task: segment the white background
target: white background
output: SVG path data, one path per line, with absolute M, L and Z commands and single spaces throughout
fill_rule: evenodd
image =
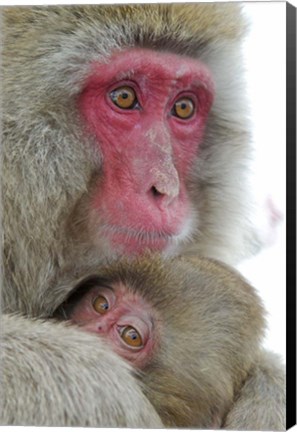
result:
M 259 204 L 256 221 L 260 231 L 270 245 L 254 258 L 240 265 L 239 269 L 251 282 L 258 290 L 268 310 L 268 329 L 265 342 L 265 346 L 274 351 L 280 353 L 285 361 L 286 339 L 285 319 L 286 297 L 286 276 L 285 215 L 286 193 L 285 185 L 286 175 L 285 164 L 286 148 L 286 7 L 284 2 L 253 2 L 245 4 L 245 11 L 251 21 L 251 29 L 245 44 L 245 50 L 247 73 L 247 79 L 251 108 L 255 152 L 254 174 L 252 183 Z M 267 196 L 271 198 L 275 206 L 283 214 L 283 220 L 279 225 L 276 231 L 269 228 L 269 213 L 265 207 Z

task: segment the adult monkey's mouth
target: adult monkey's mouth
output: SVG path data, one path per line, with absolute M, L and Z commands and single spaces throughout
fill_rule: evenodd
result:
M 167 249 L 167 247 L 177 245 L 189 239 L 191 235 L 192 225 L 190 218 L 189 219 L 183 226 L 183 227 L 176 232 L 164 229 L 158 230 L 148 231 L 144 229 L 137 230 L 132 228 L 108 224 L 101 225 L 100 229 L 101 233 L 109 242 L 113 246 L 117 248 L 121 246 L 124 252 L 133 254 L 137 253 L 138 254 L 147 251 L 153 251 L 160 252 Z

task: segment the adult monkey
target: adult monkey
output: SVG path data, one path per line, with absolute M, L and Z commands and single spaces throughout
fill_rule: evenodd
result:
M 131 375 L 128 366 L 98 345 L 91 335 L 78 335 L 73 328 L 64 333 L 52 323 L 47 323 L 45 332 L 32 318 L 49 318 L 66 297 L 68 289 L 63 283 L 82 274 L 86 265 L 98 265 L 107 259 L 112 260 L 122 254 L 141 255 L 146 249 L 164 251 L 164 255 L 192 251 L 234 263 L 249 249 L 245 237 L 248 230 L 244 205 L 243 170 L 248 152 L 248 128 L 243 113 L 245 102 L 242 94 L 239 43 L 244 24 L 237 4 L 194 4 L 190 5 L 164 5 L 9 8 L 3 10 L 3 174 L 4 274 L 1 309 L 6 313 L 4 333 L 6 360 L 19 358 L 20 374 L 10 375 L 9 368 L 5 368 L 3 378 L 4 389 L 19 388 L 18 394 L 9 394 L 10 399 L 16 401 L 14 415 L 8 418 L 3 414 L 3 423 L 148 427 L 161 424 Z M 35 380 L 26 383 L 26 371 L 34 357 Z M 50 421 L 37 409 L 42 398 L 52 415 Z M 37 412 L 28 411 L 22 391 L 26 394 Z M 48 348 L 54 340 L 60 352 L 52 357 Z

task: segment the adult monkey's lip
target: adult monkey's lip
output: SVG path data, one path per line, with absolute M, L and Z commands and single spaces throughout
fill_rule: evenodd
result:
M 121 252 L 130 255 L 142 254 L 146 252 L 159 252 L 166 251 L 170 245 L 174 247 L 181 243 L 188 241 L 191 237 L 193 222 L 190 216 L 178 230 L 154 230 L 150 231 L 133 229 L 123 226 L 107 224 L 101 225 L 100 229 L 100 233 L 105 236 L 111 247 L 117 250 L 121 249 Z
M 112 247 L 118 250 L 118 246 L 122 248 L 122 252 L 130 255 L 141 254 L 148 250 L 153 251 L 160 251 L 164 250 L 174 237 L 174 234 L 162 231 L 151 231 L 130 229 L 130 228 L 113 225 L 104 225 L 101 229 L 102 234 L 108 239 Z

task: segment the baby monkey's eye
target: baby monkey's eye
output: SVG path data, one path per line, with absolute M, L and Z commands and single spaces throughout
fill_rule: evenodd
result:
M 120 108 L 125 109 L 131 109 L 135 108 L 138 104 L 138 100 L 137 99 L 136 94 L 133 88 L 128 86 L 123 86 L 114 90 L 110 93 L 110 97 L 113 103 Z
M 143 342 L 140 334 L 134 327 L 130 326 L 125 326 L 127 327 L 122 327 L 120 330 L 120 335 L 124 342 L 128 345 L 135 348 L 139 348 L 143 346 Z
M 101 313 L 99 314 L 104 314 L 108 311 L 110 306 L 109 305 L 108 300 L 102 295 L 98 295 L 93 302 L 93 306 L 96 312 Z
M 194 102 L 188 97 L 182 97 L 182 98 L 175 102 L 173 109 L 173 114 L 177 117 L 181 119 L 187 120 L 188 119 L 194 114 L 195 108 Z

